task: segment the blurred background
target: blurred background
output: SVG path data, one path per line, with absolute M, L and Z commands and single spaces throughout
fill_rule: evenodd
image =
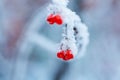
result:
M 1 0 L 0 3 L 0 80 L 120 80 L 120 25 L 120 0 L 70 0 L 69 7 L 71 9 L 76 12 L 80 17 L 81 15 L 82 22 L 83 22 L 88 26 L 90 35 L 90 42 L 84 57 L 78 60 L 70 62 L 64 62 L 56 58 L 56 50 L 61 39 L 62 28 L 55 25 L 54 26 L 54 27 L 48 25 L 45 20 L 46 18 L 47 10 L 46 8 L 51 1 L 52 0 Z

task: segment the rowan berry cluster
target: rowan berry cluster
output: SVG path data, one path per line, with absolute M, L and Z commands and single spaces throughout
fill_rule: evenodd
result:
M 63 50 L 57 53 L 57 57 L 62 59 L 66 61 L 72 59 L 73 59 L 73 55 L 71 51 L 72 50 L 64 50 L 66 51 Z
M 50 14 L 47 18 L 48 23 L 52 25 L 53 24 L 55 23 L 59 25 L 62 25 L 63 21 L 60 15 L 59 14 L 53 15 L 55 14 Z

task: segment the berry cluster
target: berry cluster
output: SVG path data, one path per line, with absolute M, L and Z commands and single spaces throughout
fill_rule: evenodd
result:
M 62 59 L 66 61 L 73 59 L 73 55 L 71 51 L 71 50 L 62 51 L 64 50 L 61 51 L 57 53 L 57 57 Z
M 55 14 L 50 14 L 47 18 L 47 22 L 52 25 L 53 24 L 55 23 L 59 25 L 62 25 L 63 21 L 60 15 L 59 14 L 53 15 Z

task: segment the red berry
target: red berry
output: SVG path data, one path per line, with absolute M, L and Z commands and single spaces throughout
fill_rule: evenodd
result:
M 67 60 L 65 61 L 72 59 L 73 59 L 73 53 L 72 55 L 71 50 L 66 50 L 66 53 L 63 59 L 63 60 Z
M 71 59 L 73 59 L 73 53 L 72 55 L 71 50 L 67 50 L 65 51 L 61 51 L 57 53 L 57 57 L 60 58 L 64 59 L 63 60 L 67 61 Z
M 64 58 L 64 51 L 61 51 L 57 53 L 57 57 L 60 58 Z
M 48 23 L 52 25 L 53 24 L 55 23 L 59 25 L 62 25 L 63 22 L 61 16 L 57 14 L 58 15 L 50 14 L 47 18 Z
M 57 14 L 54 18 L 56 23 L 59 25 L 62 25 L 63 22 L 61 16 Z
M 53 24 L 55 23 L 54 14 L 50 14 L 47 18 L 48 23 L 52 25 Z
M 70 59 L 69 56 L 69 54 L 65 54 L 64 58 L 62 59 L 65 60 L 66 60 L 66 61 Z

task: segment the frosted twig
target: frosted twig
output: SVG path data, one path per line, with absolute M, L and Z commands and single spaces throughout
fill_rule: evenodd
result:
M 52 2 L 49 6 L 48 9 L 48 13 L 49 11 L 48 15 L 51 14 L 57 15 L 58 13 L 62 18 L 64 26 L 65 25 L 64 29 L 63 38 L 61 42 L 60 49 L 59 47 L 60 51 L 63 50 L 64 50 L 64 51 L 69 49 L 73 52 L 72 53 L 75 57 L 79 57 L 83 56 L 84 52 L 86 49 L 86 47 L 89 41 L 89 35 L 86 25 L 82 23 L 80 18 L 76 13 L 72 11 L 67 7 L 69 0 L 52 0 Z M 52 23 L 53 25 L 53 22 L 50 22 L 50 24 Z M 49 18 L 48 21 L 50 21 Z

